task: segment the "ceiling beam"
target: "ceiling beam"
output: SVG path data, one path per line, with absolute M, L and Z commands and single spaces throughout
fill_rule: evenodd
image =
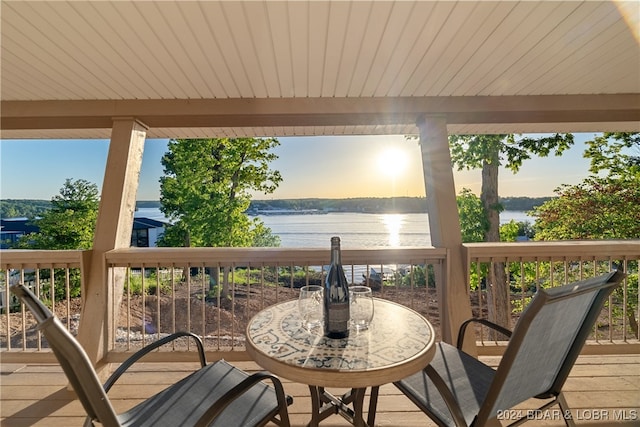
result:
M 449 124 L 577 123 L 600 122 L 640 122 L 640 94 L 626 94 L 606 95 L 595 95 L 468 97 L 399 97 L 369 98 L 287 98 L 152 100 L 100 100 L 2 101 L 0 105 L 0 130 L 53 129 L 89 129 L 112 128 L 114 118 L 133 117 L 151 128 L 309 126 L 383 125 L 388 124 L 415 124 L 418 118 L 425 115 L 444 117 Z

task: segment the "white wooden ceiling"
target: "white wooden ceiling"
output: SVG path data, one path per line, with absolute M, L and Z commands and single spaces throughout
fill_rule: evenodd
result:
M 450 133 L 464 133 L 605 130 L 640 130 L 640 7 L 638 2 L 588 1 L 113 1 L 1 1 L 1 63 L 2 137 L 109 137 L 110 129 L 97 119 L 127 114 L 150 120 L 149 137 L 192 137 L 222 135 L 311 135 L 316 134 L 413 133 L 416 110 L 451 116 Z M 588 111 L 583 118 L 573 115 L 549 120 L 564 97 Z M 500 115 L 511 107 L 497 108 L 495 99 L 528 104 L 519 118 Z M 365 118 L 356 115 L 369 100 L 388 100 L 384 107 Z M 201 118 L 195 121 L 175 119 L 184 115 L 181 102 L 199 102 L 189 113 Z M 467 100 L 479 117 L 452 119 Z M 376 121 L 372 116 L 398 111 L 403 114 Z M 318 120 L 295 120 L 300 109 Z M 224 115 L 226 101 L 232 101 L 233 117 Z M 99 110 L 90 121 L 84 111 Z M 246 101 L 244 110 L 236 106 L 238 99 Z M 218 112 L 215 118 L 207 116 L 212 108 Z M 489 100 L 487 108 L 474 100 Z M 340 120 L 336 111 L 352 118 Z

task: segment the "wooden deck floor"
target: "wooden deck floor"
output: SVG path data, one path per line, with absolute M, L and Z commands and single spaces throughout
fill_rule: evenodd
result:
M 581 356 L 565 386 L 566 396 L 578 425 L 600 426 L 613 425 L 640 426 L 640 355 L 609 355 L 605 356 Z M 84 420 L 83 410 L 74 393 L 66 389 L 66 380 L 58 365 L 31 365 L 1 364 L 0 389 L 0 424 L 4 427 L 31 426 L 64 427 L 81 426 Z M 164 388 L 189 372 L 196 364 L 176 363 L 165 365 L 147 363 L 138 365 L 132 373 L 122 378 L 120 383 L 109 393 L 117 410 L 121 411 Z M 435 425 L 392 385 L 387 385 L 381 388 L 376 421 L 377 426 L 430 426 Z M 307 386 L 284 381 L 285 390 L 294 397 L 294 403 L 289 409 L 293 426 L 305 426 L 309 419 L 310 404 Z M 334 427 L 350 425 L 337 414 L 323 421 L 320 426 Z M 562 420 L 533 420 L 525 425 L 564 426 Z M 234 362 L 235 365 L 249 371 L 258 370 L 258 366 L 250 362 Z M 482 357 L 484 361 L 494 365 L 500 360 L 496 357 Z M 520 409 L 533 407 L 531 402 L 524 402 Z M 547 412 L 544 417 L 555 417 L 554 412 Z

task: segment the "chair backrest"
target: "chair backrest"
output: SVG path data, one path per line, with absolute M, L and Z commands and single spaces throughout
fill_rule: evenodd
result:
M 507 409 L 532 397 L 549 397 L 558 395 L 608 297 L 625 275 L 619 270 L 608 274 L 559 287 L 538 291 L 518 321 L 497 370 L 493 381 L 474 424 L 483 425 L 501 409 Z
M 11 287 L 11 291 L 19 298 L 32 313 L 38 325 L 37 329 L 41 330 L 88 415 L 93 420 L 97 420 L 104 425 L 113 426 L 119 426 L 117 415 L 112 406 L 86 353 L 77 341 L 45 305 L 27 288 L 19 284 Z

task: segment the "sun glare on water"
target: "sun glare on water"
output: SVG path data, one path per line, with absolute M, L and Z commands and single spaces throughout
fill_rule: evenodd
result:
M 404 215 L 400 214 L 383 214 L 382 217 L 383 222 L 388 233 L 388 242 L 389 246 L 394 247 L 400 247 L 400 233 L 404 220 Z

